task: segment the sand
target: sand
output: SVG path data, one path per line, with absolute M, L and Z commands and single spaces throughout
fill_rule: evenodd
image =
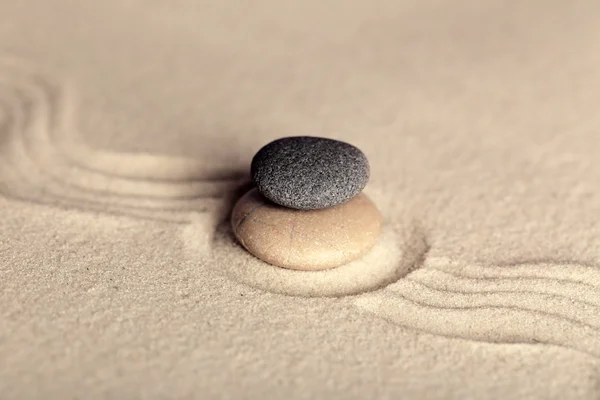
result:
M 600 3 L 590 0 L 509 2 L 497 0 L 254 1 L 20 1 L 0 0 L 0 399 L 334 398 L 505 399 L 596 399 L 600 397 L 600 156 L 600 55 Z M 381 239 L 367 257 L 336 270 L 307 274 L 266 266 L 238 247 L 227 228 L 226 216 L 236 198 L 247 189 L 249 162 L 260 146 L 281 136 L 320 135 L 354 143 L 369 157 L 372 179 L 365 190 L 383 212 L 384 228 Z

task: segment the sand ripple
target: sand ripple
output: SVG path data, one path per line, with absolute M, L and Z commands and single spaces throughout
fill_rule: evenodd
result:
M 116 152 L 93 148 L 87 144 L 74 125 L 76 121 L 74 91 L 16 59 L 3 58 L 0 62 L 0 193 L 20 200 L 97 212 L 101 212 L 174 222 L 188 222 L 198 213 L 215 211 L 223 206 L 223 200 L 240 182 L 241 176 L 237 173 L 215 165 L 208 166 L 206 161 L 186 158 L 145 153 Z
M 396 324 L 433 334 L 472 340 L 500 343 L 541 343 L 569 348 L 600 358 L 600 268 L 581 265 L 527 264 L 508 266 L 494 266 L 460 265 L 443 258 L 428 259 L 423 267 L 379 292 L 363 296 L 355 300 L 355 305 L 362 309 Z

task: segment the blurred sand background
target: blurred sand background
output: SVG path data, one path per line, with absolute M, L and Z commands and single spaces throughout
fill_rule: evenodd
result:
M 335 399 L 398 398 L 440 399 L 557 398 L 596 399 L 600 397 L 600 115 L 600 3 L 593 1 L 408 0 L 244 1 L 140 0 L 80 1 L 0 0 L 0 397 L 4 399 L 326 398 Z M 263 144 L 278 137 L 305 134 L 343 139 L 361 148 L 369 158 L 373 176 L 366 190 L 381 208 L 389 229 L 370 257 L 332 276 L 288 274 L 257 263 L 220 233 L 219 225 L 243 183 L 252 156 Z

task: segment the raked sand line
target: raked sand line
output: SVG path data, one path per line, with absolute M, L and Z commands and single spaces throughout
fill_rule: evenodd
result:
M 453 275 L 478 279 L 500 278 L 513 279 L 521 279 L 525 278 L 540 279 L 547 279 L 555 281 L 568 282 L 584 285 L 590 285 L 594 287 L 600 287 L 600 267 L 570 263 L 566 264 L 548 263 L 529 263 L 517 264 L 509 266 L 490 266 L 461 264 L 442 257 L 432 258 L 427 260 L 425 266 L 431 268 L 437 269 Z
M 68 209 L 78 209 L 84 211 L 91 211 L 163 221 L 176 222 L 188 222 L 194 213 L 208 211 L 199 207 L 195 211 L 169 210 L 158 209 L 156 203 L 150 207 L 144 208 L 145 204 L 144 199 L 136 199 L 134 205 L 124 204 L 121 198 L 110 196 L 98 196 L 76 190 L 66 189 L 58 183 L 55 179 L 51 180 L 44 176 L 38 165 L 32 161 L 23 146 L 22 142 L 17 135 L 1 136 L 7 132 L 12 132 L 15 124 L 20 127 L 22 121 L 18 118 L 19 114 L 14 112 L 5 118 L 0 129 L 0 192 L 6 196 L 22 201 L 55 206 Z M 2 107 L 2 101 L 0 97 L 0 107 Z
M 58 143 L 67 143 L 71 151 L 81 153 L 86 146 L 74 141 L 81 139 L 75 135 L 67 133 L 73 130 L 69 127 L 73 106 L 63 95 L 59 87 L 39 77 L 12 73 L 0 79 L 0 84 L 2 84 L 15 95 L 30 102 L 29 113 L 32 119 L 31 129 L 21 134 L 28 150 L 41 166 L 54 165 L 55 175 L 88 191 L 106 191 L 107 186 L 116 194 L 182 199 L 202 197 L 212 197 L 221 195 L 231 181 L 218 178 L 207 173 L 206 180 L 194 181 L 190 179 L 174 182 L 143 178 L 130 179 L 94 172 L 88 169 L 82 169 L 77 165 L 69 162 L 69 149 L 61 149 Z M 168 170 L 170 165 L 166 157 L 159 157 L 146 171 L 147 176 L 156 171 Z M 121 162 L 113 165 L 114 172 L 118 172 L 121 167 L 137 161 L 126 155 L 119 155 Z M 150 155 L 146 155 L 145 159 L 149 161 Z M 164 162 L 161 166 L 160 161 Z
M 445 258 L 426 261 L 425 267 L 412 273 L 384 290 L 358 298 L 354 304 L 361 309 L 399 325 L 433 334 L 464 339 L 500 343 L 541 343 L 569 348 L 600 358 L 600 285 L 597 285 L 598 269 L 576 265 L 517 266 L 508 268 L 471 265 L 466 266 L 448 262 Z M 575 274 L 576 279 L 590 278 L 585 282 L 566 281 L 565 269 Z M 453 276 L 441 269 L 452 266 Z M 566 282 L 563 291 L 560 286 Z
M 436 335 L 494 343 L 541 343 L 573 349 L 600 358 L 600 349 L 598 343 L 599 334 L 597 330 L 586 325 L 578 324 L 550 315 L 518 309 L 489 306 L 482 307 L 444 308 L 418 303 L 402 296 L 390 294 L 386 296 L 365 296 L 355 301 L 356 306 L 392 323 Z
M 0 71 L 0 94 L 3 98 L 5 124 L 0 136 L 5 136 L 1 142 L 10 146 L 2 149 L 4 156 L 0 162 L 6 164 L 7 160 L 11 160 L 12 173 L 8 173 L 4 167 L 2 191 L 16 198 L 49 204 L 56 203 L 85 209 L 92 208 L 96 211 L 103 211 L 108 207 L 110 212 L 146 218 L 173 220 L 190 219 L 182 214 L 202 212 L 221 207 L 224 197 L 236 182 L 205 173 L 207 179 L 201 182 L 185 181 L 181 162 L 169 163 L 169 157 L 158 156 L 145 172 L 148 177 L 152 171 L 172 171 L 178 181 L 168 182 L 145 179 L 124 179 L 82 169 L 70 163 L 56 145 L 58 140 L 53 137 L 69 131 L 62 122 L 66 119 L 60 109 L 61 102 L 60 90 L 39 76 L 29 76 L 19 69 L 16 74 L 13 68 L 8 74 L 5 69 Z M 138 162 L 127 154 L 119 155 L 122 164 Z M 145 155 L 144 160 L 151 160 L 152 155 Z M 170 169 L 174 164 L 176 169 Z M 28 194 L 35 195 L 28 198 Z
M 167 183 L 188 183 L 195 180 L 203 182 L 212 182 L 236 181 L 240 179 L 239 172 L 231 170 L 227 164 L 219 165 L 219 161 L 211 160 L 192 159 L 186 157 L 166 156 L 140 152 L 134 153 L 109 151 L 91 148 L 80 135 L 74 124 L 76 120 L 74 101 L 67 102 L 63 95 L 66 91 L 65 84 L 59 85 L 49 79 L 27 64 L 17 58 L 0 58 L 0 68 L 7 68 L 13 80 L 17 79 L 26 83 L 35 83 L 33 88 L 42 89 L 46 93 L 59 100 L 46 103 L 61 108 L 61 112 L 53 114 L 61 120 L 61 127 L 66 129 L 57 129 L 49 131 L 53 145 L 65 150 L 65 156 L 77 166 L 91 172 L 99 172 L 100 174 L 132 180 L 153 181 L 167 181 Z M 69 94 L 72 99 L 76 93 L 72 91 Z
M 405 278 L 389 288 L 390 292 L 398 294 L 418 303 L 434 307 L 449 308 L 492 307 L 503 307 L 537 312 L 595 328 L 600 330 L 600 306 L 590 303 L 578 301 L 568 296 L 514 290 L 510 292 L 481 292 L 451 291 L 430 287 L 423 283 L 414 280 L 415 278 L 411 276 L 411 280 Z M 411 274 L 418 275 L 420 271 Z
M 58 158 L 60 154 L 56 153 L 54 158 L 43 158 L 43 151 L 35 151 L 40 149 L 36 142 L 31 140 L 29 133 L 33 130 L 44 130 L 44 124 L 40 124 L 41 118 L 37 118 L 32 112 L 28 112 L 27 99 L 19 96 L 15 92 L 11 98 L 10 110 L 14 123 L 12 130 L 8 135 L 14 138 L 10 150 L 14 154 L 13 158 L 17 166 L 23 166 L 25 171 L 36 171 L 46 179 L 47 183 L 46 189 L 54 188 L 56 193 L 68 193 L 77 198 L 90 201 L 97 201 L 99 196 L 107 203 L 140 208 L 139 207 L 178 211 L 189 209 L 195 209 L 213 196 L 201 197 L 194 199 L 188 199 L 151 197 L 139 195 L 125 195 L 114 189 L 110 179 L 106 180 L 106 185 L 103 190 L 96 189 L 92 190 L 87 190 L 60 177 L 68 174 L 67 170 L 73 170 L 68 167 L 58 168 Z M 63 174 L 59 175 L 53 168 L 59 169 Z M 221 198 L 215 195 L 215 199 Z
M 48 204 L 56 203 L 65 206 L 74 206 L 85 209 L 91 206 L 97 211 L 102 211 L 104 207 L 127 214 L 143 217 L 156 217 L 162 220 L 176 220 L 181 218 L 181 214 L 190 210 L 190 206 L 175 208 L 168 202 L 164 201 L 158 202 L 152 199 L 139 198 L 135 199 L 108 195 L 100 196 L 96 193 L 85 192 L 78 188 L 67 185 L 55 178 L 48 179 L 44 169 L 37 164 L 24 147 L 21 134 L 11 134 L 11 132 L 27 132 L 28 114 L 21 108 L 15 107 L 14 96 L 10 105 L 14 107 L 8 111 L 6 117 L 5 134 L 8 126 L 8 136 L 4 138 L 3 157 L 1 161 L 3 165 L 2 178 L 4 182 L 3 188 L 4 193 L 23 200 L 30 200 L 41 203 Z M 206 211 L 206 199 L 199 206 L 194 208 L 194 212 Z
M 425 268 L 406 277 L 406 280 L 417 282 L 435 289 L 459 293 L 524 293 L 528 292 L 562 297 L 600 307 L 600 286 L 586 284 L 558 279 L 543 278 L 515 277 L 507 278 L 503 277 L 497 278 L 473 278 L 455 275 L 440 270 L 429 268 Z

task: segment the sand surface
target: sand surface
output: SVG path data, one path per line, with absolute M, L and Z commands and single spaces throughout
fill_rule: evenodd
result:
M 80 1 L 0 0 L 0 399 L 218 399 L 358 399 L 375 398 L 464 399 L 599 399 L 600 395 L 600 7 L 599 1 L 409 0 L 246 1 L 140 0 Z M 315 135 L 345 140 L 361 148 L 369 158 L 373 176 L 366 190 L 384 214 L 384 233 L 372 252 L 361 260 L 333 271 L 309 274 L 270 267 L 254 259 L 233 242 L 225 218 L 234 200 L 246 189 L 249 164 L 254 153 L 268 141 L 290 135 Z

